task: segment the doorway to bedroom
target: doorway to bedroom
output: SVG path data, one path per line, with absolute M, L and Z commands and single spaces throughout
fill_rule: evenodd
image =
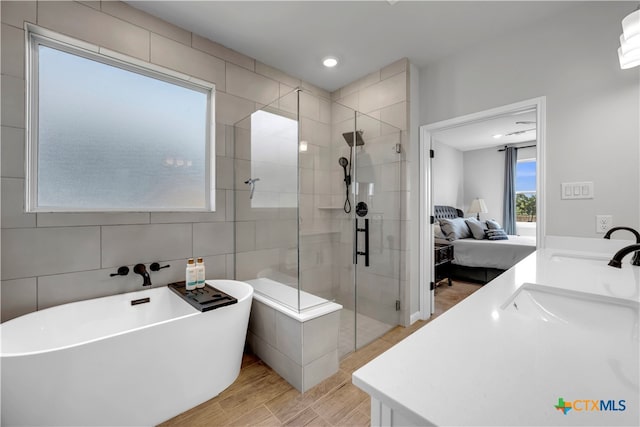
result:
M 511 267 L 534 251 L 541 241 L 544 227 L 543 217 L 544 115 L 544 98 L 538 98 L 420 127 L 422 156 L 421 179 L 424 190 L 421 201 L 421 278 L 423 301 L 423 319 L 432 314 L 441 314 L 441 307 L 451 306 L 457 299 L 461 300 Z

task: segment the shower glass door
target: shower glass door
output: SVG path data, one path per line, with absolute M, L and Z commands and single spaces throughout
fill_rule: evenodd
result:
M 343 307 L 340 314 L 339 354 L 341 358 L 372 341 L 399 324 L 400 264 L 403 246 L 401 240 L 401 160 L 398 148 L 401 141 L 400 130 L 371 116 L 358 113 L 351 108 L 302 90 L 292 90 L 270 104 L 262 107 L 236 123 L 233 128 L 235 244 L 235 278 L 251 283 L 256 293 L 299 313 L 309 312 L 328 302 L 335 302 Z
M 401 134 L 400 130 L 373 117 L 355 112 L 355 127 L 350 134 L 345 135 L 345 141 L 349 146 L 353 160 L 352 183 L 352 209 L 350 214 L 354 237 L 354 267 L 353 272 L 355 287 L 355 349 L 361 348 L 400 323 L 400 259 L 402 255 L 401 228 L 401 159 L 400 154 Z

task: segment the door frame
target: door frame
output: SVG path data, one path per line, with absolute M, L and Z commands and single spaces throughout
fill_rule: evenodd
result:
M 432 168 L 430 154 L 432 147 L 431 137 L 436 132 L 507 114 L 534 108 L 536 109 L 537 124 L 536 145 L 537 164 L 536 169 L 536 194 L 537 200 L 536 213 L 537 217 L 536 232 L 536 249 L 545 247 L 544 239 L 546 226 L 546 204 L 545 193 L 546 171 L 546 96 L 534 98 L 429 124 L 420 126 L 420 136 L 419 147 L 420 159 L 419 171 L 420 175 L 419 212 L 419 282 L 420 315 L 422 319 L 427 320 L 434 311 L 433 294 L 430 283 L 434 281 L 433 256 L 433 237 L 432 228 L 429 220 L 433 212 L 432 189 Z M 429 263 L 425 262 L 429 258 Z

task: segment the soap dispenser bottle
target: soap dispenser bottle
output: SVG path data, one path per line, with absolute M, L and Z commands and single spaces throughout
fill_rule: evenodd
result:
M 186 290 L 189 291 L 196 289 L 197 281 L 197 275 L 195 263 L 193 258 L 189 258 L 188 261 L 185 274 L 185 282 Z
M 196 287 L 199 288 L 204 288 L 205 286 L 205 268 L 202 256 L 197 258 L 196 269 L 196 277 L 197 275 L 196 283 Z

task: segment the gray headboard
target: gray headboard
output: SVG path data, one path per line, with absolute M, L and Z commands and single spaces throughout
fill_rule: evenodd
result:
M 434 215 L 436 220 L 442 218 L 451 219 L 461 217 L 463 217 L 463 211 L 459 209 L 449 206 L 438 205 L 434 205 Z

